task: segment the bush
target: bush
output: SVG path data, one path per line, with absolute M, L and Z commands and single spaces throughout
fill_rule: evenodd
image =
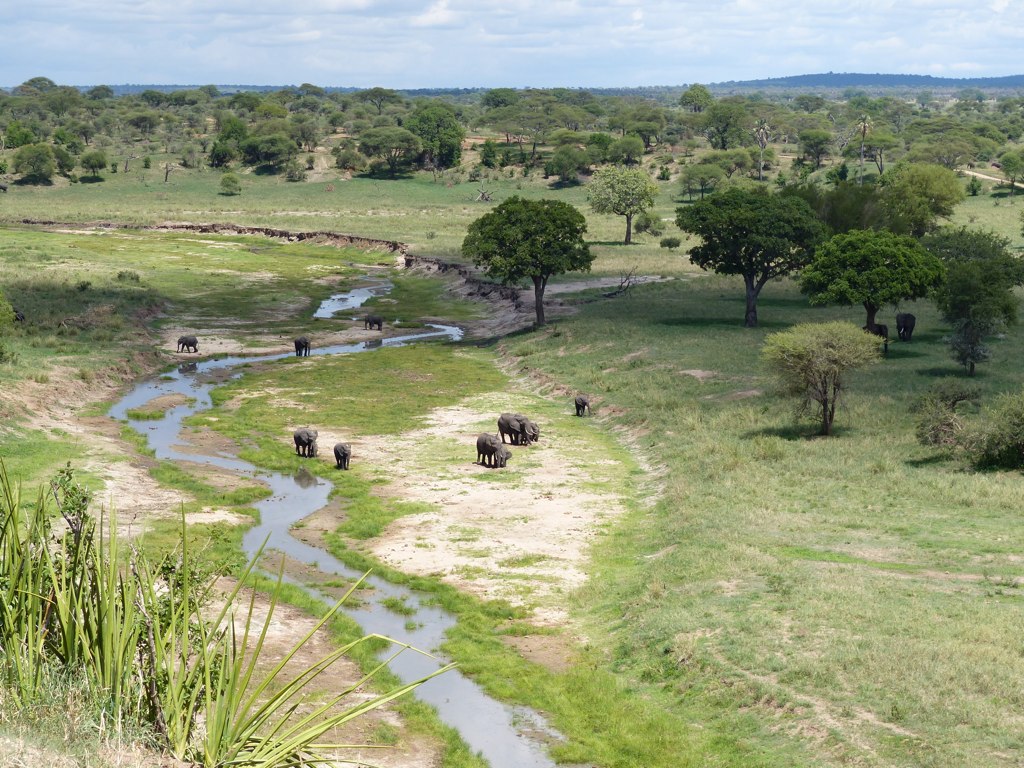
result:
M 140 275 L 136 272 L 132 270 L 120 270 L 117 274 L 117 280 L 123 282 L 129 282 L 140 283 Z
M 656 237 L 664 233 L 664 224 L 661 219 L 650 211 L 643 211 L 636 216 L 633 222 L 634 232 L 638 234 L 647 233 Z
M 962 403 L 976 403 L 979 397 L 979 389 L 959 380 L 950 378 L 941 380 L 933 385 L 928 392 L 921 396 L 913 408 L 918 414 L 917 424 L 915 432 L 919 442 L 925 445 L 947 449 L 953 449 L 963 446 L 966 425 L 956 408 Z
M 660 247 L 665 248 L 671 251 L 680 247 L 681 245 L 681 239 L 678 237 L 665 237 L 660 240 Z
M 974 465 L 979 468 L 1024 469 L 1024 392 L 1001 396 L 984 417 L 982 425 L 969 436 L 964 445 Z
M 335 152 L 336 164 L 339 169 L 359 172 L 365 170 L 367 163 L 366 156 L 352 148 L 346 148 L 339 151 Z
M 306 180 L 307 176 L 306 170 L 295 160 L 291 160 L 285 164 L 285 177 L 288 182 L 301 182 Z
M 241 184 L 239 179 L 234 173 L 225 173 L 222 177 L 220 182 L 221 194 L 232 196 L 240 194 L 241 190 Z

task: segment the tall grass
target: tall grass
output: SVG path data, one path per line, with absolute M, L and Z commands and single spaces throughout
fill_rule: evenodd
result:
M 47 697 L 53 676 L 68 675 L 81 679 L 109 726 L 120 733 L 126 724 L 146 724 L 155 735 L 157 746 L 177 758 L 209 768 L 224 766 L 311 766 L 332 764 L 335 745 L 317 743 L 329 731 L 408 692 L 446 667 L 419 681 L 395 687 L 348 705 L 349 695 L 365 686 L 386 667 L 387 659 L 324 702 L 311 702 L 309 684 L 361 644 L 389 639 L 371 635 L 340 646 L 287 682 L 281 672 L 338 610 L 359 582 L 286 654 L 266 672 L 257 674 L 267 633 L 280 593 L 283 574 L 279 574 L 264 625 L 255 623 L 257 593 L 239 609 L 239 592 L 259 561 L 257 553 L 217 612 L 209 608 L 214 580 L 203 573 L 187 545 L 183 528 L 181 550 L 156 564 L 134 548 L 125 558 L 112 520 L 105 524 L 88 513 L 90 494 L 76 482 L 69 466 L 51 484 L 53 500 L 63 522 L 56 526 L 43 490 L 27 509 L 0 460 L 0 691 L 20 708 L 31 708 Z M 392 657 L 410 648 L 394 642 Z

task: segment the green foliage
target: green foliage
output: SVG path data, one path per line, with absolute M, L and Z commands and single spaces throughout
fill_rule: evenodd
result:
M 937 219 L 950 217 L 954 209 L 965 197 L 964 187 L 954 172 L 939 165 L 923 163 L 902 163 L 882 175 L 882 200 L 889 227 L 893 232 L 920 237 L 935 228 Z
M 556 149 L 551 158 L 545 166 L 545 174 L 559 176 L 563 183 L 572 183 L 576 182 L 580 173 L 585 172 L 589 169 L 590 161 L 589 154 L 575 146 L 566 145 Z
M 1002 394 L 983 414 L 979 425 L 974 427 L 965 447 L 970 459 L 975 466 L 982 469 L 1008 469 L 1019 470 L 1024 469 L 1024 393 Z
M 497 168 L 499 153 L 497 143 L 492 139 L 487 139 L 482 144 L 479 151 L 480 161 L 483 166 L 489 168 Z
M 283 133 L 278 132 L 265 135 L 251 137 L 240 143 L 239 147 L 246 164 L 256 166 L 264 166 L 276 171 L 297 155 L 298 147 L 290 137 Z
M 844 378 L 849 371 L 876 362 L 880 359 L 877 339 L 848 322 L 831 322 L 816 324 L 807 323 L 797 325 L 786 331 L 772 334 L 766 337 L 761 357 L 780 380 L 785 391 L 799 399 L 802 408 L 816 403 L 821 426 L 820 435 L 832 435 L 836 408 L 844 387 Z
M 966 191 L 969 196 L 976 197 L 983 191 L 983 185 L 980 179 L 975 176 L 971 176 L 968 180 L 966 186 Z
M 641 138 L 634 135 L 627 135 L 611 142 L 604 153 L 605 159 L 610 162 L 623 164 L 628 166 L 637 164 L 644 153 L 645 148 Z M 591 145 L 599 148 L 601 145 Z
M 20 147 L 14 155 L 13 168 L 16 173 L 22 174 L 25 180 L 34 183 L 48 183 L 51 179 L 56 170 L 55 158 L 51 147 L 46 144 L 29 144 Z
M 748 140 L 748 126 L 750 119 L 744 104 L 733 101 L 718 101 L 710 105 L 702 114 L 702 125 L 704 134 L 710 143 L 713 149 L 725 150 L 743 146 Z
M 221 194 L 229 196 L 234 196 L 241 193 L 241 183 L 239 177 L 232 173 L 226 173 L 221 177 L 220 186 Z
M 745 325 L 751 327 L 757 326 L 757 296 L 769 280 L 786 275 L 806 265 L 816 244 L 824 236 L 824 229 L 808 205 L 801 199 L 771 194 L 761 189 L 750 190 L 733 188 L 697 202 L 691 206 L 678 208 L 676 222 L 683 231 L 698 235 L 702 242 L 690 251 L 690 261 L 702 269 L 743 276 L 747 295 Z
M 681 175 L 681 183 L 683 190 L 691 201 L 694 191 L 699 191 L 702 201 L 706 194 L 711 192 L 721 182 L 726 178 L 726 173 L 718 164 L 699 163 L 685 166 Z
M 947 378 L 935 382 L 924 395 L 919 398 L 914 407 L 917 417 L 915 432 L 918 440 L 921 444 L 948 450 L 962 446 L 965 432 L 965 425 L 961 415 L 957 411 L 958 406 L 964 403 L 976 404 L 981 396 L 978 389 L 957 379 Z
M 419 138 L 421 148 L 427 164 L 438 169 L 443 169 L 457 166 L 460 161 L 465 132 L 452 107 L 444 102 L 437 101 L 419 102 L 413 112 L 404 121 L 402 126 Z
M 631 240 L 633 217 L 651 208 L 658 192 L 658 186 L 643 168 L 607 167 L 596 170 L 588 187 L 588 198 L 592 209 L 597 213 L 624 216 L 626 220 L 626 229 L 624 244 L 630 244 Z
M 830 154 L 833 137 L 832 132 L 821 129 L 807 129 L 799 133 L 800 151 L 804 158 L 814 163 L 815 169 L 820 168 L 824 158 Z
M 380 158 L 386 164 L 391 176 L 396 176 L 399 170 L 409 166 L 420 152 L 422 147 L 420 140 L 415 134 L 404 128 L 394 127 L 371 128 L 360 135 L 359 150 L 366 156 Z
M 526 278 L 534 281 L 537 325 L 544 325 L 543 294 L 549 277 L 569 271 L 588 271 L 594 258 L 583 238 L 587 228 L 584 217 L 570 204 L 553 200 L 532 201 L 513 196 L 470 225 L 461 252 L 476 264 L 483 266 L 487 275 L 506 284 L 514 284 Z
M 89 172 L 94 176 L 98 176 L 100 172 L 107 167 L 108 161 L 106 153 L 101 150 L 90 150 L 82 155 L 80 159 L 80 163 L 83 169 Z
M 683 93 L 679 100 L 680 106 L 692 112 L 698 113 L 702 112 L 714 102 L 713 97 L 705 85 L 698 84 L 693 84 Z
M 914 239 L 886 231 L 855 230 L 836 235 L 818 248 L 811 263 L 801 271 L 800 290 L 809 295 L 812 305 L 837 304 L 846 305 L 863 304 L 867 313 L 866 327 L 874 329 L 876 313 L 881 306 L 925 297 L 941 283 L 945 270 L 941 262 Z
M 677 237 L 665 237 L 660 240 L 659 247 L 673 251 L 681 246 L 681 239 Z
M 660 217 L 650 211 L 642 211 L 634 220 L 633 227 L 636 234 L 647 233 L 655 237 L 659 237 L 664 231 L 664 224 Z

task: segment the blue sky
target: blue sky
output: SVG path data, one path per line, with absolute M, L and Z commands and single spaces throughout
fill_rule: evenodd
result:
M 42 75 L 62 84 L 314 84 L 323 86 L 456 87 L 636 86 L 728 81 L 821 72 L 885 72 L 957 77 L 1009 75 L 1024 72 L 1024 0 L 739 0 L 715 1 L 619 0 L 247 0 L 36 0 L 0 3 L 0 26 L 5 32 L 0 64 L 0 85 L 11 86 Z

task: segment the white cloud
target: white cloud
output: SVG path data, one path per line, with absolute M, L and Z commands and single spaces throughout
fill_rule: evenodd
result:
M 459 15 L 453 12 L 449 6 L 449 0 L 438 0 L 423 13 L 412 18 L 411 23 L 413 27 L 437 27 L 452 26 L 459 19 Z

